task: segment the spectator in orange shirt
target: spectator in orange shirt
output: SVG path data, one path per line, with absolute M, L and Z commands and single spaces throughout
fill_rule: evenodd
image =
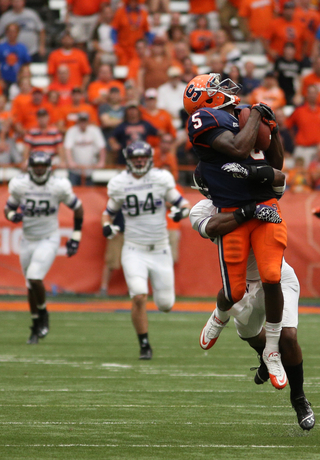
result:
M 112 22 L 112 36 L 116 52 L 118 58 L 117 65 L 126 65 L 135 55 L 135 43 L 142 38 L 146 38 L 149 42 L 151 38 L 149 31 L 148 14 L 139 4 L 138 0 L 128 0 L 126 5 L 120 7 L 116 10 L 114 18 Z
M 174 126 L 172 121 L 172 117 L 166 110 L 157 108 L 157 96 L 158 94 L 156 88 L 148 88 L 145 93 L 145 106 L 140 106 L 141 115 L 143 120 L 147 121 L 157 129 L 161 133 L 167 133 L 171 135 L 175 140 L 176 136 L 176 130 Z M 152 147 L 157 147 L 160 142 L 159 136 L 149 136 L 148 141 Z
M 303 25 L 306 31 L 306 38 L 307 46 L 306 54 L 309 59 L 312 53 L 313 46 L 315 39 L 315 35 L 320 25 L 320 13 L 311 4 L 310 0 L 298 0 L 297 5 L 295 9 L 294 15 L 294 19 L 299 20 Z M 308 62 L 305 62 L 308 67 L 310 62 L 308 58 Z
M 50 109 L 50 120 L 51 124 L 58 125 L 58 123 L 61 118 L 61 110 L 63 106 L 63 105 L 60 104 L 60 95 L 58 91 L 54 90 L 51 90 L 47 92 L 46 96 Z
M 37 151 L 47 152 L 53 159 L 53 164 L 59 164 L 60 166 L 64 166 L 64 155 L 62 143 L 62 136 L 57 127 L 49 124 L 50 117 L 48 111 L 44 108 L 37 110 L 37 126 L 27 131 L 23 141 L 25 145 L 23 155 L 23 160 L 26 165 L 30 154 Z
M 286 179 L 286 184 L 289 189 L 294 193 L 312 192 L 311 186 L 310 182 L 309 175 L 305 167 L 304 158 L 300 157 L 296 157 L 294 165 L 288 172 Z
M 309 165 L 307 172 L 308 172 L 309 183 L 312 189 L 315 190 L 320 190 L 320 147 L 318 147 L 315 158 L 313 159 Z
M 91 38 L 93 31 L 98 19 L 98 14 L 103 3 L 105 3 L 105 0 L 67 0 L 67 15 L 65 19 L 66 23 L 71 25 L 71 32 L 77 44 L 80 44 L 85 47 L 86 44 Z
M 58 126 L 61 132 L 65 133 L 64 132 L 72 126 L 76 124 L 78 120 L 78 114 L 81 112 L 86 112 L 89 117 L 89 123 L 97 125 L 99 124 L 98 116 L 96 111 L 94 107 L 90 104 L 83 102 L 84 97 L 82 89 L 79 87 L 74 87 L 71 92 L 71 96 L 72 104 L 61 107 L 60 118 L 58 122 Z
M 70 83 L 75 87 L 81 87 L 85 89 L 90 79 L 91 71 L 87 56 L 82 50 L 74 47 L 74 40 L 69 30 L 65 30 L 62 35 L 61 42 L 61 48 L 55 50 L 50 53 L 48 59 L 48 74 L 51 78 L 51 82 L 57 81 L 57 73 L 58 67 L 62 64 L 69 66 L 70 76 Z
M 279 86 L 277 78 L 273 72 L 267 72 L 260 86 L 253 90 L 249 97 L 249 102 L 251 105 L 262 101 L 270 106 L 274 110 L 283 106 L 286 105 L 285 93 Z
M 242 22 L 243 26 L 243 30 L 246 30 L 245 36 L 246 40 L 252 41 L 256 39 L 261 39 L 265 34 L 268 30 L 272 23 L 274 18 L 274 10 L 275 4 L 273 0 L 267 0 L 262 2 L 259 0 L 242 0 L 240 4 L 239 12 L 239 16 Z
M 295 59 L 301 61 L 306 56 L 307 46 L 307 39 L 306 30 L 303 24 L 298 20 L 294 18 L 295 6 L 294 2 L 290 1 L 286 3 L 285 2 L 282 16 L 274 19 L 269 26 L 263 39 L 264 49 L 272 61 L 276 60 L 279 56 L 283 56 L 283 49 L 285 44 L 289 42 L 294 43 L 296 50 Z
M 209 29 L 207 16 L 203 15 L 199 15 L 196 22 L 196 27 L 189 35 L 190 45 L 192 52 L 201 54 L 210 49 L 214 47 L 215 42 L 214 41 L 214 36 L 213 32 Z
M 179 180 L 178 179 L 179 173 L 178 168 L 178 164 L 175 152 L 175 138 L 168 132 L 161 135 L 160 140 L 159 146 L 154 149 L 154 153 L 153 160 L 155 168 L 160 168 L 167 167 L 174 177 L 175 181 Z
M 202 14 L 208 14 L 212 12 L 217 10 L 215 0 L 200 0 L 202 1 L 196 0 L 189 0 L 189 13 L 197 15 Z
M 166 51 L 165 43 L 164 38 L 156 37 L 151 47 L 150 52 L 150 56 L 145 58 L 138 74 L 138 82 L 139 94 L 143 95 L 145 90 L 152 87 L 157 88 L 162 84 L 168 81 L 168 77 L 167 72 L 169 68 L 172 64 L 172 59 L 168 55 Z
M 175 144 L 174 138 L 168 133 L 161 135 L 159 147 L 155 148 L 153 157 L 154 167 L 161 169 L 168 169 L 174 177 L 177 182 L 179 174 L 174 144 Z M 174 263 L 178 263 L 179 253 L 179 244 L 181 236 L 181 222 L 174 222 L 169 216 L 171 204 L 166 213 L 167 226 L 169 237 L 169 241 L 172 253 Z M 177 184 L 178 191 L 182 192 L 181 187 Z
M 47 89 L 49 91 L 57 91 L 59 94 L 59 105 L 71 105 L 71 94 L 73 86 L 70 80 L 70 71 L 68 66 L 64 64 L 60 64 L 57 69 L 57 79 L 50 84 Z
M 139 71 L 142 66 L 144 61 L 150 54 L 150 50 L 145 39 L 141 39 L 136 42 L 135 48 L 136 50 L 136 56 L 133 57 L 128 64 L 128 69 L 127 80 L 134 80 L 136 85 L 138 85 L 138 79 Z
M 111 66 L 107 64 L 102 64 L 99 68 L 97 78 L 96 80 L 89 84 L 87 93 L 88 97 L 88 101 L 96 106 L 106 102 L 109 91 L 111 87 L 117 87 L 124 99 L 125 91 L 124 84 L 118 80 L 114 79 Z
M 20 106 L 18 111 L 16 106 L 13 112 L 13 122 L 15 130 L 19 136 L 24 136 L 27 131 L 32 128 L 36 127 L 38 123 L 37 116 L 38 110 L 43 108 L 47 110 L 50 116 L 51 116 L 50 106 L 45 99 L 42 89 L 38 88 L 33 88 L 30 96 L 23 101 Z
M 312 66 L 313 70 L 312 72 L 302 78 L 300 88 L 301 86 L 301 93 L 304 99 L 306 97 L 308 88 L 309 86 L 313 85 L 317 86 L 319 93 L 319 97 L 320 95 L 320 56 L 318 56 L 314 61 Z M 320 99 L 318 99 L 318 104 L 320 101 Z M 301 100 L 298 101 L 301 102 Z
M 240 50 L 223 29 L 219 29 L 215 34 L 215 48 L 205 53 L 208 61 L 213 54 L 218 54 L 223 64 L 225 72 L 228 72 L 231 65 L 238 63 L 241 57 L 241 52 Z
M 295 148 L 293 154 L 295 158 L 300 157 L 304 158 L 306 168 L 308 167 L 313 158 L 316 154 L 320 143 L 320 132 L 319 128 L 320 124 L 320 107 L 317 103 L 318 93 L 318 88 L 314 85 L 310 85 L 307 90 L 305 102 L 302 106 L 296 108 L 286 122 L 287 126 L 291 131 L 294 137 L 295 143 Z
M 7 99 L 4 95 L 0 95 L 0 139 L 3 140 L 5 139 L 8 133 L 14 134 L 11 130 L 12 120 L 12 115 L 11 110 L 6 110 Z

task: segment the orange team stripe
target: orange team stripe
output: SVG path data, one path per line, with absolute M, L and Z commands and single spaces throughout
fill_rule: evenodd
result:
M 131 311 L 131 301 L 114 300 L 79 302 L 56 302 L 50 299 L 49 302 L 49 310 L 57 312 L 61 311 L 78 312 L 118 311 L 120 310 L 127 311 Z M 172 311 L 187 312 L 212 312 L 215 307 L 215 301 L 177 301 L 174 306 Z M 12 301 L 8 300 L 6 301 L 0 301 L 0 311 L 28 311 L 28 306 L 27 301 Z M 303 305 L 299 307 L 299 313 L 306 314 L 320 314 L 320 306 L 307 306 Z M 147 302 L 147 311 L 159 311 L 153 302 Z

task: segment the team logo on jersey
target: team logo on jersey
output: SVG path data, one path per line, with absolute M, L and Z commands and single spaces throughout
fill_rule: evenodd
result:
M 195 86 L 196 85 L 192 84 L 187 88 L 185 95 L 186 97 L 190 98 L 193 102 L 197 102 L 201 96 L 201 91 L 196 90 Z

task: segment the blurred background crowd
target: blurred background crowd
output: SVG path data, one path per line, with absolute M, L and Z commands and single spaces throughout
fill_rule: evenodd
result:
M 285 167 L 288 187 L 297 193 L 320 189 L 320 5 L 317 0 L 173 0 L 0 0 L 0 165 L 4 182 L 21 169 L 25 169 L 30 152 L 37 150 L 46 151 L 52 155 L 57 174 L 68 175 L 73 185 L 105 184 L 125 163 L 121 150 L 129 143 L 138 139 L 146 140 L 154 147 L 154 166 L 168 168 L 181 185 L 190 185 L 196 159 L 186 135 L 187 116 L 183 108 L 183 93 L 186 85 L 196 74 L 214 72 L 243 85 L 240 95 L 242 103 L 267 102 L 275 111 L 285 150 Z

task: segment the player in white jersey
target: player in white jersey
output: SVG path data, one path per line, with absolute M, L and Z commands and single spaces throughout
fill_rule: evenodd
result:
M 123 150 L 128 169 L 111 179 L 108 185 L 108 193 L 109 199 L 102 217 L 103 233 L 105 237 L 111 238 L 119 231 L 118 227 L 112 224 L 115 215 L 121 208 L 125 220 L 124 243 L 122 251 L 121 262 L 132 303 L 131 318 L 138 337 L 140 348 L 140 359 L 152 359 L 152 351 L 148 337 L 148 322 L 146 308 L 148 289 L 148 278 L 152 285 L 154 301 L 160 311 L 169 312 L 173 306 L 175 300 L 173 263 L 166 224 L 166 202 L 173 204 L 170 214 L 174 221 L 178 221 L 188 216 L 190 207 L 188 201 L 184 199 L 176 188 L 174 178 L 170 172 L 152 167 L 152 159 L 153 153 L 149 144 L 141 141 L 136 141 Z
M 280 343 L 281 359 L 287 375 L 290 387 L 290 397 L 291 403 L 297 414 L 298 422 L 302 429 L 307 430 L 312 429 L 315 423 L 315 417 L 303 389 L 303 367 L 302 352 L 297 339 L 298 313 L 298 304 L 300 288 L 298 280 L 293 269 L 283 260 L 281 275 L 281 286 L 284 298 L 284 305 Z M 247 342 L 258 354 L 260 361 L 260 366 L 257 371 L 254 380 L 256 384 L 264 384 L 269 378 L 268 370 L 262 358 L 263 350 L 265 346 L 265 305 L 263 289 L 254 255 L 251 248 L 247 266 L 247 290 L 243 298 L 228 311 L 229 315 L 234 317 L 234 321 L 239 337 Z M 238 225 L 233 213 L 219 214 L 217 208 L 207 199 L 199 202 L 191 209 L 189 217 L 193 228 L 204 238 L 210 238 L 213 242 L 217 236 L 226 234 Z M 229 320 L 222 324 L 216 319 L 214 311 L 200 334 L 200 346 L 204 349 L 210 349 L 219 337 L 220 333 Z M 201 184 L 197 183 L 197 189 L 206 195 Z
M 83 209 L 81 201 L 77 198 L 68 179 L 62 179 L 51 176 L 51 159 L 49 155 L 43 152 L 36 152 L 30 155 L 28 163 L 28 173 L 19 175 L 9 181 L 9 196 L 5 209 L 5 215 L 8 220 L 15 223 L 23 222 L 23 235 L 20 248 L 20 261 L 28 289 L 28 300 L 32 319 L 31 334 L 27 344 L 37 344 L 39 338 L 44 338 L 49 331 L 49 316 L 46 306 L 46 295 L 43 280 L 50 268 L 56 256 L 60 243 L 60 239 L 58 219 L 58 210 L 61 202 L 74 211 L 74 230 L 71 237 L 67 242 L 67 253 L 69 257 L 77 253 L 81 237 L 81 231 L 83 219 Z

